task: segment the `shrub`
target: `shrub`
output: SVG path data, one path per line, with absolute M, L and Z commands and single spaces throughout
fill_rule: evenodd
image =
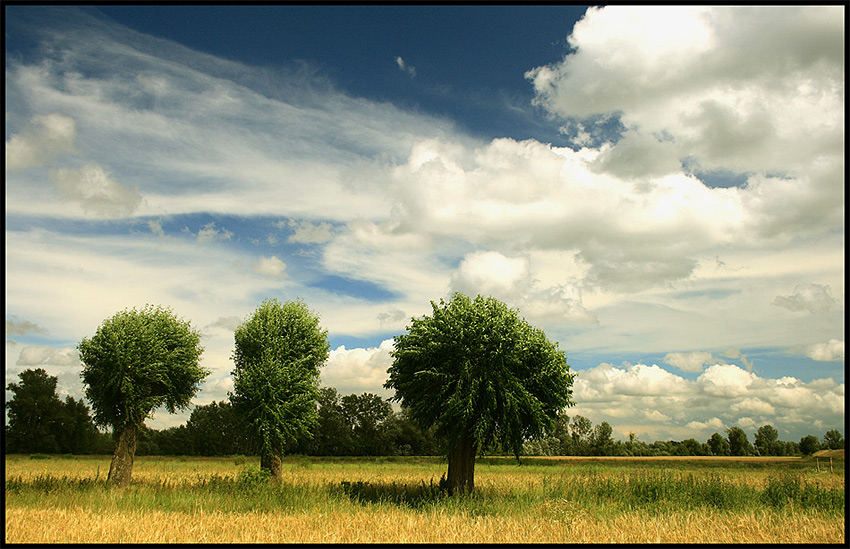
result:
M 240 471 L 237 479 L 239 484 L 244 487 L 254 488 L 261 485 L 268 484 L 271 475 L 270 471 L 262 469 L 255 469 L 247 468 Z

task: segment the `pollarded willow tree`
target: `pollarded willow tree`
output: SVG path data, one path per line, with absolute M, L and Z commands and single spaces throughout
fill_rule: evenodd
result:
M 234 409 L 253 428 L 261 446 L 261 468 L 269 472 L 274 480 L 279 480 L 281 475 L 281 458 L 286 445 L 308 436 L 318 420 L 317 409 L 319 370 L 329 355 L 327 331 L 320 328 L 318 315 L 312 313 L 302 301 L 280 303 L 275 299 L 264 301 L 235 331 L 234 369 L 232 373 L 234 388 L 230 396 Z
M 559 411 L 573 404 L 571 400 L 573 377 L 563 352 L 546 338 L 544 332 L 531 326 L 514 311 L 496 299 L 477 296 L 474 300 L 457 292 L 449 302 L 432 303 L 432 315 L 413 320 L 406 334 L 396 336 L 386 388 L 395 389 L 394 399 L 408 409 L 411 418 L 425 428 L 435 425 L 438 432 L 448 439 L 448 463 L 447 486 L 450 493 L 466 492 L 474 490 L 474 466 L 476 454 L 486 447 L 497 442 L 510 449 L 518 459 L 524 441 L 541 436 L 553 428 Z
M 91 339 L 83 338 L 77 347 L 84 367 L 81 373 L 86 396 L 92 404 L 93 418 L 96 424 L 111 427 L 118 438 L 108 476 L 110 484 L 119 486 L 128 484 L 131 480 L 138 430 L 156 407 L 164 406 L 171 413 L 187 408 L 209 372 L 198 363 L 203 350 L 200 344 L 200 334 L 186 321 L 177 318 L 170 309 L 148 305 L 141 310 L 125 310 L 104 321 Z

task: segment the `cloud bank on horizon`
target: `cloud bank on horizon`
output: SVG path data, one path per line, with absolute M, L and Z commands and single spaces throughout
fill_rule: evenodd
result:
M 699 438 L 737 424 L 751 432 L 770 422 L 788 439 L 844 426 L 844 7 L 591 7 L 572 27 L 563 57 L 515 76 L 529 85 L 527 113 L 559 128 L 564 143 L 472 134 L 449 116 L 344 93 L 320 67 L 294 63 L 260 67 L 195 51 L 174 42 L 139 33 L 91 12 L 55 6 L 40 9 L 6 7 L 14 29 L 36 44 L 24 54 L 6 55 L 6 380 L 28 367 L 45 367 L 67 394 L 82 395 L 75 344 L 118 310 L 151 302 L 170 306 L 204 332 L 204 364 L 213 370 L 195 403 L 228 398 L 234 327 L 265 298 L 302 299 L 319 314 L 335 345 L 321 380 L 345 393 L 370 391 L 382 395 L 393 339 L 412 317 L 429 313 L 429 302 L 457 291 L 501 298 L 558 342 L 577 372 L 574 412 L 648 439 Z M 431 64 L 384 51 L 387 70 L 417 87 Z M 186 415 L 157 414 L 150 424 L 159 428 L 184 422 Z

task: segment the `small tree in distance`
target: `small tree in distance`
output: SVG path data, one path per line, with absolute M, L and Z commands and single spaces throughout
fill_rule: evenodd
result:
M 477 296 L 474 300 L 457 292 L 449 302 L 432 303 L 432 315 L 412 319 L 407 333 L 395 337 L 394 358 L 385 387 L 396 390 L 394 399 L 407 409 L 411 418 L 425 428 L 436 425 L 438 433 L 448 440 L 448 472 L 446 480 L 449 493 L 465 492 L 474 490 L 474 460 L 478 452 L 496 442 L 512 450 L 518 459 L 524 441 L 543 435 L 552 429 L 559 411 L 571 404 L 573 378 L 563 352 L 547 339 L 542 331 L 531 326 L 514 311 L 496 299 Z
M 709 448 L 712 455 L 719 456 L 726 456 L 730 455 L 730 449 L 729 442 L 720 433 L 716 432 L 707 440 L 707 445 Z
M 317 409 L 319 369 L 327 359 L 329 352 L 327 332 L 319 327 L 319 318 L 301 301 L 281 303 L 274 299 L 264 301 L 235 331 L 234 369 L 232 373 L 234 388 L 230 396 L 234 409 L 255 432 L 261 448 L 261 469 L 269 472 L 274 480 L 279 480 L 281 475 L 281 460 L 285 446 L 309 436 L 318 419 Z
M 844 438 L 839 431 L 835 429 L 831 429 L 826 432 L 823 438 L 823 442 L 822 446 L 827 449 L 843 449 L 845 446 L 845 442 Z
M 801 453 L 805 456 L 811 455 L 820 449 L 820 442 L 815 435 L 807 435 L 801 439 L 799 444 Z
M 168 309 L 148 305 L 142 310 L 125 310 L 104 321 L 91 339 L 83 338 L 78 347 L 83 365 L 82 376 L 86 396 L 92 404 L 93 418 L 96 424 L 111 427 L 118 438 L 107 480 L 113 485 L 120 486 L 130 483 L 139 430 L 155 408 L 163 406 L 171 413 L 188 407 L 191 399 L 198 391 L 203 380 L 210 372 L 198 364 L 203 350 L 200 344 L 200 334 L 185 321 L 179 319 Z
M 765 425 L 759 428 L 755 436 L 754 446 L 758 449 L 759 454 L 764 456 L 777 454 L 778 431 L 772 425 Z

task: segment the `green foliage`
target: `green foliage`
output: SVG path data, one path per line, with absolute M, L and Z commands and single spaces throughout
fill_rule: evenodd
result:
M 94 452 L 97 445 L 98 431 L 92 420 L 89 409 L 82 400 L 78 401 L 68 395 L 63 403 L 62 411 L 57 438 L 61 452 L 72 454 L 84 454 Z
M 310 442 L 309 447 L 310 453 L 314 455 L 351 455 L 354 450 L 354 442 L 352 436 L 352 430 L 342 406 L 340 396 L 336 389 L 327 387 L 321 387 L 319 392 L 318 403 L 318 422 L 315 435 Z
M 5 447 L 7 452 L 24 453 L 32 452 L 49 453 L 59 453 L 60 447 L 57 439 L 62 412 L 62 404 L 56 393 L 57 377 L 49 376 L 43 368 L 33 370 L 27 369 L 19 373 L 20 383 L 9 383 L 5 389 L 13 393 L 12 399 L 6 403 L 9 418 L 8 423 L 9 428 L 6 434 Z
M 838 449 L 843 449 L 845 446 L 845 442 L 844 438 L 839 431 L 835 429 L 831 429 L 826 432 L 823 438 L 823 442 L 822 446 L 827 449 L 835 450 Z
M 592 431 L 592 422 L 587 418 L 581 415 L 577 415 L 572 418 L 570 426 L 570 436 L 573 448 L 575 449 L 577 455 L 590 455 L 590 438 Z
M 793 505 L 806 509 L 814 509 L 824 511 L 844 511 L 844 494 L 837 489 L 824 487 L 817 483 L 807 482 L 798 475 L 786 474 L 778 476 L 772 476 L 767 479 L 765 488 L 760 497 L 762 502 L 776 509 L 780 509 L 788 505 Z
M 269 471 L 261 469 L 245 468 L 238 473 L 237 482 L 244 487 L 254 487 L 267 484 L 269 479 Z
M 56 394 L 57 377 L 48 375 L 44 369 L 28 369 L 19 374 L 20 384 L 10 383 L 6 388 L 13 393 L 12 399 L 5 404 L 9 412 L 9 420 L 5 436 L 5 453 L 50 453 L 81 454 L 94 452 L 97 446 L 98 432 L 89 414 L 89 409 L 84 403 L 68 396 L 63 403 Z
M 358 455 L 388 455 L 393 453 L 393 422 L 389 421 L 393 414 L 391 404 L 377 395 L 370 393 L 364 393 L 360 395 L 353 394 L 342 397 L 341 402 L 342 413 L 351 429 L 351 436 L 353 444 L 353 454 Z
M 820 442 L 816 436 L 812 435 L 807 435 L 801 439 L 799 444 L 801 453 L 806 456 L 811 455 L 820 449 Z
M 778 432 L 772 425 L 764 425 L 758 429 L 755 437 L 754 444 L 760 455 L 777 455 L 778 451 Z
M 594 428 L 591 441 L 591 445 L 593 449 L 593 455 L 610 455 L 614 445 L 614 442 L 612 438 L 613 429 L 607 422 L 603 422 Z
M 209 371 L 198 365 L 203 349 L 200 344 L 200 333 L 192 328 L 188 322 L 179 319 L 168 309 L 148 305 L 141 310 L 125 310 L 104 321 L 91 339 L 84 338 L 77 347 L 84 365 L 81 376 L 86 387 L 86 397 L 92 402 L 95 424 L 109 426 L 119 432 L 132 425 L 140 426 L 156 407 L 164 406 L 171 413 L 187 407 Z
M 730 450 L 728 441 L 719 433 L 713 433 L 707 442 L 708 445 L 712 454 L 716 456 L 723 456 L 730 455 Z
M 195 407 L 185 427 L 187 442 L 193 446 L 194 454 L 204 456 L 244 454 L 251 453 L 255 446 L 246 423 L 234 410 L 230 402 L 222 402 L 218 403 L 214 401 L 208 405 Z
M 422 428 L 410 419 L 407 410 L 403 408 L 400 413 L 394 413 L 389 403 L 372 393 L 354 394 L 341 397 L 335 388 L 322 387 L 319 394 L 318 423 L 312 439 L 304 447 L 304 452 L 311 455 L 338 456 L 361 455 L 440 455 L 443 451 L 442 446 L 432 430 Z
M 230 396 L 234 409 L 255 432 L 264 453 L 281 452 L 287 446 L 309 436 L 317 422 L 316 401 L 319 395 L 318 386 L 319 370 L 329 355 L 327 332 L 319 327 L 319 318 L 301 301 L 280 303 L 275 299 L 265 301 L 235 331 L 234 369 L 232 373 L 234 389 Z
M 395 399 L 409 410 L 410 417 L 424 427 L 435 425 L 439 434 L 455 444 L 470 434 L 479 450 L 498 443 L 519 455 L 525 440 L 544 435 L 553 428 L 558 411 L 571 404 L 573 378 L 563 352 L 547 339 L 542 331 L 531 326 L 497 299 L 478 296 L 473 300 L 457 292 L 449 302 L 432 303 L 432 315 L 412 320 L 407 333 L 395 337 L 394 359 L 385 387 L 396 390 Z
M 356 503 L 367 504 L 392 504 L 416 509 L 434 505 L 444 500 L 448 494 L 444 478 L 436 483 L 431 479 L 427 484 L 423 481 L 416 483 L 409 483 L 395 482 L 385 483 L 362 481 L 343 481 L 336 487 L 331 487 L 332 493 L 340 492 Z
M 752 446 L 749 442 L 745 431 L 739 427 L 732 427 L 727 430 L 727 436 L 731 455 L 736 456 L 744 456 L 752 454 Z

